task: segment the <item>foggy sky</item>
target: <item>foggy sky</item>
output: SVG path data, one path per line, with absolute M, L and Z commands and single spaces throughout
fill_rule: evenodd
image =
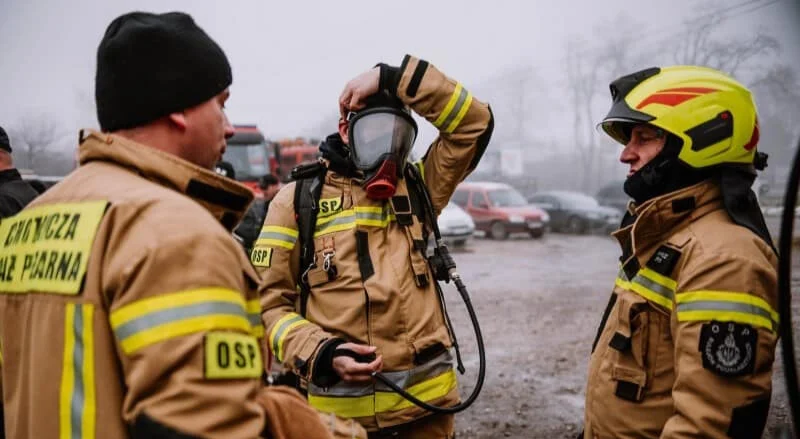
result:
M 269 137 L 304 135 L 312 127 L 336 113 L 337 98 L 346 80 L 380 61 L 398 65 L 406 52 L 426 59 L 471 88 L 481 89 L 488 79 L 515 68 L 531 66 L 537 78 L 530 87 L 546 89 L 552 96 L 554 87 L 563 86 L 562 51 L 569 35 L 580 35 L 590 42 L 598 42 L 608 35 L 598 34 L 598 28 L 613 29 L 621 11 L 643 24 L 642 33 L 679 27 L 682 20 L 697 13 L 705 1 L 580 0 L 454 1 L 427 0 L 381 1 L 314 1 L 232 0 L 228 1 L 18 0 L 0 0 L 0 97 L 0 126 L 11 125 L 25 113 L 48 113 L 58 118 L 67 130 L 75 133 L 80 126 L 97 126 L 92 105 L 96 47 L 108 23 L 119 14 L 133 10 L 160 12 L 179 10 L 187 12 L 223 47 L 232 64 L 234 79 L 227 113 L 235 123 L 257 123 Z M 782 0 L 777 4 L 729 20 L 730 32 L 746 32 L 766 26 L 783 45 L 786 59 L 798 66 L 797 15 L 787 13 L 792 0 Z

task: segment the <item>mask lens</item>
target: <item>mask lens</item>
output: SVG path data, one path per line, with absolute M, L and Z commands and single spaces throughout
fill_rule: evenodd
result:
M 354 158 L 354 164 L 360 169 L 365 170 L 375 167 L 380 159 L 388 153 L 393 154 L 400 163 L 405 161 L 412 147 L 416 134 L 416 129 L 406 118 L 398 114 L 386 112 L 377 112 L 368 114 L 354 120 L 351 126 L 351 147 Z

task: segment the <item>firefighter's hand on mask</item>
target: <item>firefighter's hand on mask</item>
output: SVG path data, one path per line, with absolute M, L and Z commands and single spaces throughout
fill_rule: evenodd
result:
M 348 82 L 340 96 L 339 101 L 340 113 L 342 117 L 346 117 L 348 111 L 359 110 L 364 107 L 364 99 L 374 94 L 379 90 L 380 76 L 380 67 L 375 67 L 359 75 Z
M 372 380 L 371 374 L 382 370 L 383 363 L 382 356 L 378 355 L 370 362 L 359 362 L 351 356 L 353 353 L 365 357 L 374 356 L 377 348 L 373 346 L 361 345 L 353 343 L 345 343 L 340 345 L 335 349 L 338 351 L 351 351 L 351 354 L 345 355 L 334 355 L 333 364 L 333 368 L 336 372 L 344 381 L 351 382 L 368 382 Z

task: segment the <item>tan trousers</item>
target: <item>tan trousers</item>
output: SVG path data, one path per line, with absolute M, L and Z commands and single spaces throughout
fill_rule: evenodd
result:
M 368 434 L 369 439 L 453 439 L 455 435 L 454 415 L 450 414 L 446 415 L 438 414 L 433 414 L 413 422 L 392 427 Z

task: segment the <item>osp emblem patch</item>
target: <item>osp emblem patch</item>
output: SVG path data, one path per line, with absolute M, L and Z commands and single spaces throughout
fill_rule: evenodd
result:
M 752 326 L 733 322 L 723 322 L 713 321 L 702 326 L 700 337 L 699 350 L 702 355 L 704 368 L 724 377 L 736 377 L 750 374 L 754 371 L 758 332 Z

